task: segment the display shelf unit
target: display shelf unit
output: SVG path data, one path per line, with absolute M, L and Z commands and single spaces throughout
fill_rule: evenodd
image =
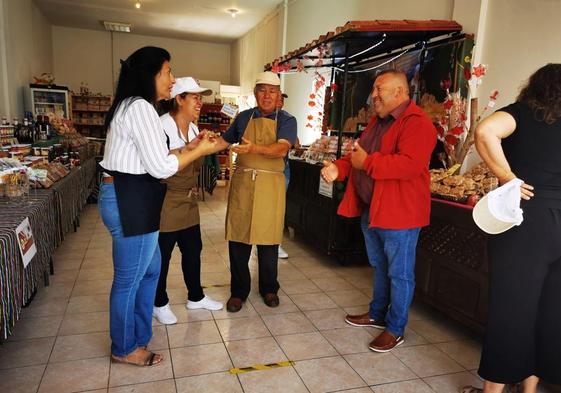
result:
M 231 119 L 225 115 L 221 113 L 222 104 L 217 104 L 204 103 L 202 107 L 198 123 L 198 126 L 201 131 L 205 129 L 211 130 L 211 131 L 223 133 L 227 130 L 231 123 Z M 225 150 L 217 153 L 220 165 L 220 173 L 218 179 L 221 180 L 229 180 L 233 165 L 231 157 L 228 150 Z
M 50 85 L 34 84 L 30 84 L 27 92 L 25 95 L 25 99 L 26 109 L 32 112 L 33 116 L 39 116 L 52 114 L 53 115 L 65 118 L 69 118 L 68 103 L 68 88 L 65 86 Z
M 104 127 L 105 117 L 112 103 L 112 96 L 73 95 L 72 96 L 72 118 L 74 125 L 79 133 L 87 137 L 105 138 L 105 131 Z

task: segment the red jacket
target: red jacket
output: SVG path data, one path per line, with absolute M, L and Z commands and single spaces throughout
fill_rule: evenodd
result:
M 364 171 L 375 180 L 369 214 L 370 220 L 369 226 L 387 229 L 409 229 L 429 225 L 430 209 L 430 175 L 428 169 L 431 154 L 436 144 L 436 130 L 431 121 L 415 103 L 411 102 L 402 114 L 394 122 L 382 138 L 379 151 L 368 155 L 364 163 Z M 338 214 L 347 217 L 357 217 L 361 215 L 364 205 L 356 193 L 352 177 L 350 154 L 334 162 L 339 170 L 338 181 L 349 178 L 345 193 L 338 209 Z M 371 130 L 376 121 L 376 115 L 370 121 L 367 130 Z

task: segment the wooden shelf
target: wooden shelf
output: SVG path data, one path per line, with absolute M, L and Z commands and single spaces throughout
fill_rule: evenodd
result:
M 210 123 L 204 122 L 200 122 L 198 123 L 199 127 L 201 125 L 205 125 L 212 126 L 216 124 L 218 124 L 220 126 L 229 127 L 230 125 L 231 124 L 219 123 Z
M 95 112 L 100 113 L 98 112 L 106 113 L 109 111 L 107 110 L 103 110 L 85 109 L 77 109 L 73 108 L 72 111 L 73 112 Z

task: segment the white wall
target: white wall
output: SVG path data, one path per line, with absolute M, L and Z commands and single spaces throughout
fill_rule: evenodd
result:
M 11 117 L 22 117 L 24 113 L 24 95 L 26 86 L 33 81 L 32 76 L 38 76 L 43 73 L 53 71 L 51 24 L 31 0 L 4 0 L 1 15 L 3 19 L 2 26 L 5 43 L 6 58 L 0 59 L 4 64 L 0 67 L 0 71 L 4 70 L 6 78 L 0 78 L 0 90 L 4 98 L 0 100 L 0 115 L 5 115 Z
M 198 79 L 219 81 L 225 84 L 230 84 L 230 44 L 219 44 L 173 39 L 168 38 L 119 33 L 114 35 L 114 66 L 117 73 L 119 69 L 119 59 L 125 59 L 136 50 L 141 47 L 149 45 L 162 47 L 170 51 L 171 57 L 172 73 L 176 76 L 193 76 Z
M 107 32 L 53 26 L 53 46 L 54 68 L 55 75 L 59 84 L 67 86 L 77 92 L 82 82 L 86 82 L 93 93 L 113 94 L 111 55 L 111 35 Z
M 119 59 L 125 59 L 137 49 L 149 45 L 162 47 L 168 50 L 171 55 L 172 72 L 176 76 L 193 76 L 199 79 L 219 81 L 224 84 L 231 84 L 230 71 L 230 45 L 181 40 L 161 37 L 139 35 L 127 33 L 114 33 L 112 38 L 109 32 L 96 31 L 54 26 L 53 35 L 54 68 L 62 83 L 77 92 L 82 81 L 86 82 L 93 93 L 113 94 L 114 90 L 113 85 L 117 80 L 120 68 Z
M 237 40 L 231 44 L 230 51 L 230 84 L 240 86 L 241 62 L 241 40 Z
M 265 65 L 277 57 L 281 56 L 282 40 L 282 13 L 277 9 L 266 17 L 261 23 L 236 42 L 239 48 L 240 73 L 239 82 L 242 94 L 250 94 L 253 90 L 256 74 L 262 72 Z
M 543 0 L 490 0 L 487 14 L 485 39 L 481 63 L 488 64 L 488 72 L 480 89 L 480 109 L 484 104 L 491 90 L 499 90 L 500 95 L 497 101 L 497 109 L 514 101 L 518 93 L 520 87 L 534 71 L 547 63 L 561 63 L 561 24 L 559 20 L 561 13 L 561 1 Z

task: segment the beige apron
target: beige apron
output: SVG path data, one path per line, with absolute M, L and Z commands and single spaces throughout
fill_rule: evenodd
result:
M 226 222 L 226 239 L 247 244 L 270 245 L 280 244 L 282 240 L 284 224 L 285 206 L 285 181 L 284 172 L 285 164 L 283 158 L 268 158 L 259 154 L 239 154 L 237 158 L 237 167 L 232 177 L 229 194 Z M 256 145 L 269 145 L 277 142 L 276 120 L 265 118 L 253 119 L 253 114 L 242 136 Z
M 162 181 L 168 186 L 161 213 L 160 224 L 160 232 L 172 232 L 186 229 L 199 224 L 200 222 L 197 191 L 198 177 L 204 158 L 199 158 L 188 166 L 171 177 Z

